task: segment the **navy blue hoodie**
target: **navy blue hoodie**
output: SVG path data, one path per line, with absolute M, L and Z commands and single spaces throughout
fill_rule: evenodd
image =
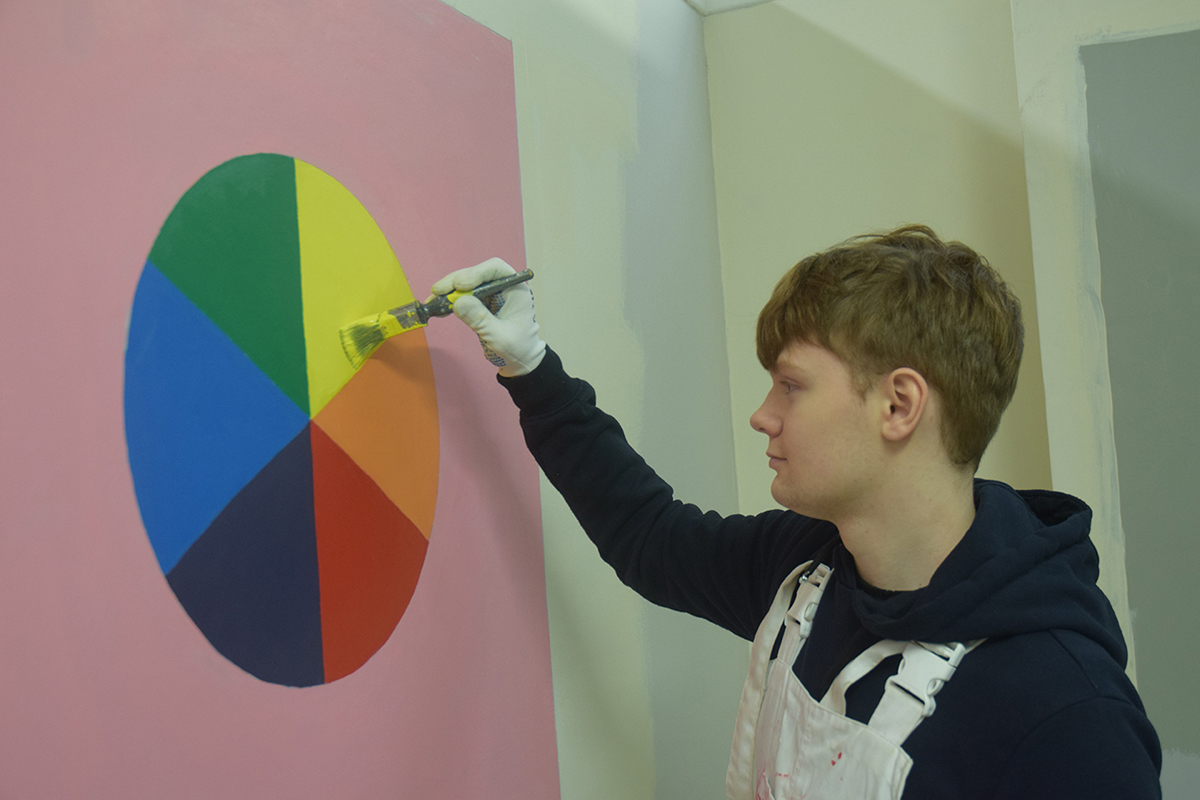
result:
M 1000 482 L 976 481 L 976 517 L 965 537 L 941 564 L 927 587 L 911 592 L 882 592 L 862 584 L 833 524 L 782 510 L 724 517 L 675 500 L 671 488 L 629 446 L 617 422 L 596 407 L 592 387 L 565 374 L 558 356 L 551 351 L 531 375 L 501 380 L 517 404 L 527 445 L 618 577 L 652 602 L 703 617 L 746 639 L 752 639 L 781 582 L 798 565 L 816 557 L 835 571 L 794 671 L 811 695 L 819 699 L 844 665 L 880 638 L 943 643 L 988 640 L 969 655 L 936 698 L 937 708 L 902 745 L 913 759 L 904 798 L 1055 798 L 1158 798 L 1161 753 L 1157 737 L 1124 670 L 1127 654 L 1114 612 L 1096 583 L 1100 564 L 1089 538 L 1091 511 L 1077 498 L 1048 491 L 1016 491 Z M 866 722 L 899 664 L 899 656 L 886 660 L 847 693 L 847 716 Z

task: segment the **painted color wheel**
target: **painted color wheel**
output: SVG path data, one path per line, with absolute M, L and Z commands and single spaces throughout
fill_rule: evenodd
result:
M 145 265 L 133 300 L 125 365 L 125 422 L 130 466 L 141 515 L 160 566 L 180 603 L 213 646 L 237 666 L 268 682 L 305 687 L 337 680 L 362 666 L 388 640 L 416 588 L 433 521 L 438 469 L 438 423 L 432 368 L 423 330 L 389 339 L 356 374 L 341 351 L 338 330 L 346 322 L 414 300 L 398 262 L 371 216 L 343 186 L 317 168 L 284 155 L 260 154 L 236 158 L 211 170 L 184 194 L 164 224 Z

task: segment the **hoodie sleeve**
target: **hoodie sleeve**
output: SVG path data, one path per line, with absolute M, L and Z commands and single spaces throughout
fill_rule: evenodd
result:
M 1142 711 L 1127 701 L 1108 697 L 1096 697 L 1061 709 L 1037 727 L 1014 752 L 1001 778 L 994 796 L 997 800 L 1066 800 L 1077 798 L 1092 800 L 1157 800 L 1162 797 L 1160 784 L 1161 752 L 1157 737 Z
M 621 580 L 651 602 L 705 618 L 744 638 L 751 640 L 779 585 L 788 572 L 833 535 L 832 526 L 781 510 L 754 516 L 722 516 L 676 500 L 671 487 L 630 447 L 617 421 L 597 408 L 594 390 L 586 382 L 566 375 L 558 356 L 549 349 L 541 365 L 529 375 L 501 379 L 520 411 L 520 420 L 527 445 L 550 482 L 560 492 L 606 562 L 614 569 Z

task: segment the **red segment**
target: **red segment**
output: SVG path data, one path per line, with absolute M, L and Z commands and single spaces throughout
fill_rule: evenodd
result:
M 327 683 L 354 672 L 386 642 L 408 604 L 415 589 L 427 549 L 427 540 L 410 520 L 389 500 L 380 488 L 315 424 L 311 425 L 314 499 L 320 590 L 320 608 L 325 677 Z

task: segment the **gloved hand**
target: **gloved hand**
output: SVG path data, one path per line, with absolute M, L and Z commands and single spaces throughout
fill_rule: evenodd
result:
M 539 327 L 535 318 L 532 293 L 526 281 L 482 300 L 469 295 L 462 296 L 454 302 L 453 312 L 479 335 L 486 357 L 499 368 L 500 375 L 511 377 L 527 374 L 537 367 L 545 353 L 546 345 L 538 335 Z M 431 288 L 433 295 L 444 295 L 456 290 L 468 291 L 482 283 L 511 275 L 516 271 L 500 258 L 492 258 L 475 266 L 454 272 L 437 281 Z

